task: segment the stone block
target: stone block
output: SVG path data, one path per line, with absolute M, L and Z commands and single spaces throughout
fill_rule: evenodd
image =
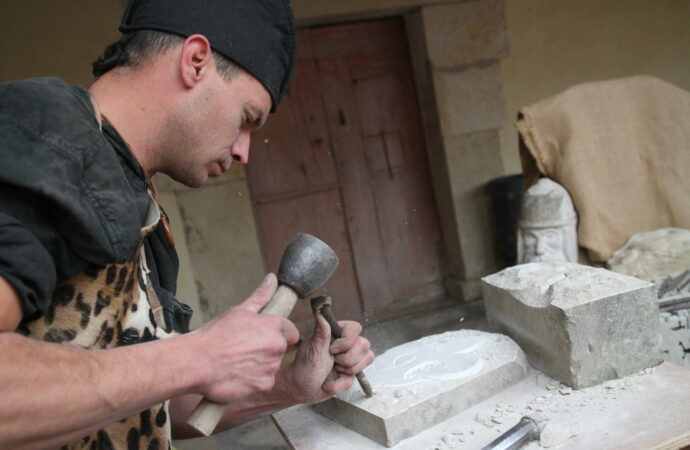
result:
M 493 229 L 493 220 L 490 195 L 487 186 L 489 181 L 504 174 L 502 165 L 498 132 L 494 130 L 466 134 L 448 139 L 444 142 L 450 176 L 453 202 L 451 211 L 455 213 L 456 230 L 460 244 L 461 252 L 458 256 L 462 262 L 462 272 L 450 274 L 464 280 L 476 279 L 494 272 L 500 268 L 500 258 Z
M 506 115 L 499 64 L 495 63 L 484 67 L 473 67 L 463 70 L 443 71 L 435 70 L 433 74 L 435 94 L 441 120 L 441 129 L 445 138 L 473 132 L 495 129 L 500 129 L 504 124 Z
M 425 7 L 421 10 L 426 34 L 427 50 L 431 64 L 437 69 L 455 67 L 472 64 L 480 61 L 497 60 L 508 56 L 508 43 L 503 0 L 483 0 L 471 2 L 445 4 Z
M 476 404 L 522 379 L 526 373 L 527 365 L 525 355 L 511 339 L 503 335 L 471 330 L 460 330 L 426 337 L 391 349 L 379 356 L 372 366 L 365 371 L 374 391 L 373 398 L 366 398 L 357 384 L 334 398 L 313 406 L 314 410 L 348 428 L 378 443 L 389 447 L 430 427 Z
M 573 388 L 584 388 L 598 384 L 606 380 L 619 378 L 658 364 L 662 361 L 658 311 L 654 285 L 636 278 L 602 269 L 565 262 L 541 262 L 514 266 L 482 279 L 487 319 L 515 340 L 526 353 L 531 365 Z

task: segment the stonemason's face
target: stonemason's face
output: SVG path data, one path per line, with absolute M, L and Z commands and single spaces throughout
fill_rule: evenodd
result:
M 163 171 L 177 181 L 192 187 L 202 186 L 209 177 L 216 177 L 227 171 L 232 163 L 244 165 L 248 163 L 251 132 L 263 125 L 270 111 L 271 105 L 270 95 L 261 83 L 245 71 L 228 82 L 213 70 L 206 81 L 201 84 L 173 111 L 169 115 L 165 125 L 164 149 L 166 156 Z
M 565 254 L 564 245 L 564 230 L 561 228 L 542 228 L 540 229 L 527 229 L 523 230 L 524 260 L 527 262 L 538 262 L 552 260 L 568 261 L 568 259 Z

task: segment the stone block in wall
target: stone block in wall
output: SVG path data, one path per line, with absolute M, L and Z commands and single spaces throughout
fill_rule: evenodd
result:
M 313 406 L 314 410 L 344 426 L 378 443 L 389 447 L 430 427 L 470 407 L 520 381 L 527 373 L 527 362 L 523 351 L 507 336 L 473 330 L 462 330 L 425 337 L 390 349 L 378 357 L 374 364 L 365 370 L 374 391 L 373 397 L 367 398 L 356 383 L 349 389 L 335 397 Z
M 187 244 L 203 316 L 205 320 L 209 320 L 234 305 L 242 301 L 257 287 L 264 275 L 264 268 L 251 206 L 248 190 L 244 180 L 237 180 L 176 193 L 183 222 Z
M 471 133 L 447 139 L 444 143 L 452 197 L 452 205 L 439 205 L 439 209 L 447 208 L 455 213 L 456 230 L 460 244 L 460 254 L 454 255 L 462 261 L 460 273 L 450 275 L 463 280 L 476 279 L 499 270 L 500 258 L 495 244 L 496 240 L 492 230 L 491 200 L 487 186 L 489 180 L 503 175 L 503 170 L 498 131 L 493 130 L 483 132 Z
M 501 128 L 505 121 L 505 102 L 502 90 L 502 82 L 499 65 L 495 63 L 487 66 L 479 67 L 470 67 L 463 70 L 435 70 L 433 74 L 435 94 L 440 117 L 442 134 L 446 138 L 468 133 Z
M 470 2 L 444 4 L 425 7 L 421 9 L 426 37 L 428 58 L 434 69 L 449 68 L 472 64 L 481 61 L 497 60 L 508 56 L 508 44 L 504 6 L 503 0 L 482 0 Z
M 584 388 L 598 384 L 606 380 L 619 378 L 659 364 L 662 360 L 658 309 L 654 285 L 636 278 L 602 269 L 565 262 L 541 262 L 514 266 L 482 279 L 487 319 L 519 344 L 534 367 L 574 388 Z

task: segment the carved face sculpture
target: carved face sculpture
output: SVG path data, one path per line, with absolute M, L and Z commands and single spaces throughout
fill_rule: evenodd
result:
M 524 196 L 518 221 L 518 264 L 546 261 L 566 261 L 577 262 L 576 214 L 570 196 L 563 187 L 547 178 L 542 178 L 527 190 Z
M 524 256 L 530 260 L 524 262 L 538 262 L 550 260 L 558 260 L 569 261 L 564 251 L 564 230 L 557 228 L 544 228 L 542 229 L 527 229 L 523 231 L 522 239 Z

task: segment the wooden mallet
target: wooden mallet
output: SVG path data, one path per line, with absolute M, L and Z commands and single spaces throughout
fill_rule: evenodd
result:
M 337 255 L 327 244 L 315 237 L 305 233 L 301 233 L 295 236 L 284 252 L 277 275 L 279 286 L 272 298 L 260 313 L 288 317 L 299 298 L 306 298 L 322 286 L 331 276 L 337 267 L 339 261 Z M 227 404 L 221 404 L 203 399 L 192 413 L 187 422 L 191 426 L 206 436 L 211 434 L 224 414 Z

